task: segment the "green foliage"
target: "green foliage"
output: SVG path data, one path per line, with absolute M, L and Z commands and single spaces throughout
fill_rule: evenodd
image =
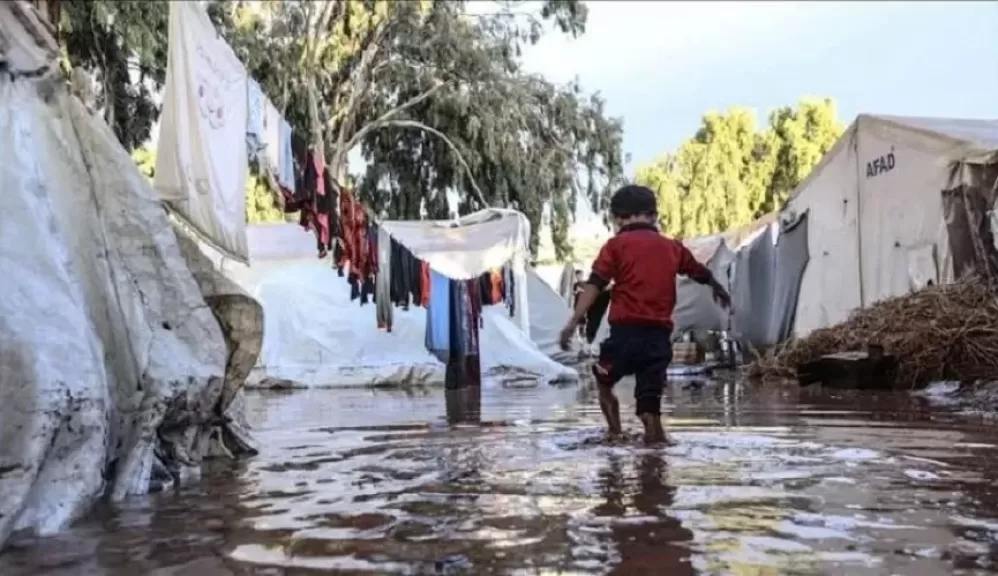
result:
M 153 100 L 153 93 L 162 88 L 165 81 L 168 13 L 168 3 L 161 0 L 62 0 L 59 27 L 59 39 L 66 61 L 70 66 L 82 68 L 97 79 L 97 105 L 126 150 L 133 150 L 146 141 L 160 112 Z
M 298 133 L 306 136 L 336 176 L 345 178 L 347 153 L 359 145 L 369 168 L 359 184 L 359 194 L 377 213 L 392 218 L 447 217 L 446 193 L 457 191 L 461 214 L 489 205 L 521 209 L 538 231 L 544 205 L 553 207 L 552 238 L 560 256 L 569 253 L 567 232 L 576 199 L 580 197 L 598 208 L 606 204 L 606 190 L 622 178 L 621 122 L 607 118 L 602 98 L 584 95 L 577 85 L 558 86 L 520 71 L 521 48 L 540 39 L 546 18 L 565 34 L 582 34 L 587 14 L 585 5 L 575 0 L 550 0 L 530 14 L 528 2 L 500 1 L 496 13 L 469 15 L 464 1 L 400 2 L 297 2 L 282 0 L 255 6 L 216 2 L 209 11 L 221 31 Z
M 285 219 L 283 211 L 278 207 L 274 205 L 274 196 L 268 189 L 266 183 L 255 176 L 247 177 L 246 188 L 246 202 L 245 207 L 246 221 L 251 224 L 267 222 L 279 222 Z
M 735 107 L 724 113 L 709 113 L 703 117 L 701 128 L 676 151 L 637 169 L 635 181 L 656 191 L 659 203 L 659 219 L 663 230 L 673 236 L 690 237 L 711 234 L 744 225 L 765 214 L 782 207 L 791 193 L 830 149 L 844 129 L 837 119 L 835 103 L 831 99 L 801 101 L 796 108 L 784 107 L 770 113 L 768 128 L 763 131 L 757 130 L 755 114 L 748 109 Z
M 208 1 L 209 16 L 300 137 L 319 153 L 336 177 L 346 180 L 348 152 L 359 147 L 371 167 L 358 185 L 361 196 L 380 214 L 394 218 L 445 217 L 447 191 L 457 191 L 462 214 L 488 205 L 521 209 L 533 223 L 535 247 L 544 205 L 552 207 L 552 240 L 560 257 L 569 254 L 567 233 L 576 200 L 582 198 L 598 209 L 606 204 L 606 191 L 622 179 L 621 123 L 607 117 L 602 98 L 583 94 L 577 85 L 559 86 L 521 71 L 520 58 L 523 47 L 538 42 L 549 23 L 560 33 L 576 36 L 584 32 L 588 9 L 580 0 L 548 0 L 539 4 L 516 0 L 499 0 L 493 13 L 469 14 L 464 0 L 424 0 L 408 2 L 381 0 L 274 0 L 267 2 Z M 59 35 L 67 63 L 92 73 L 98 82 L 97 104 L 127 150 L 143 145 L 159 113 L 151 95 L 164 84 L 167 55 L 168 3 L 164 0 L 63 0 Z M 247 191 L 247 217 L 251 222 L 282 219 L 269 194 L 253 177 Z
M 131 157 L 142 174 L 151 181 L 154 179 L 155 173 L 156 151 L 154 148 L 142 147 L 132 151 Z

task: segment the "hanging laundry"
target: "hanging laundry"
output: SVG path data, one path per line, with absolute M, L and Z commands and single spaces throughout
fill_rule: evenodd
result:
M 408 265 L 403 269 L 407 277 L 406 285 L 407 287 L 408 297 L 411 301 L 412 305 L 419 306 L 424 306 L 423 302 L 425 293 L 422 279 L 423 275 L 422 268 L 422 261 L 418 259 L 407 249 L 405 251 L 409 254 Z
M 366 214 L 363 208 L 349 190 L 341 190 L 340 199 L 341 231 L 340 240 L 343 244 L 343 259 L 339 262 L 339 266 L 349 264 L 349 278 L 353 281 L 363 282 L 373 271 L 369 265 L 370 242 L 367 231 L 367 221 Z
M 391 243 L 390 253 L 391 261 L 391 285 L 390 289 L 392 302 L 396 305 L 407 309 L 411 305 L 420 305 L 419 295 L 420 271 L 420 263 L 410 251 L 394 239 L 390 239 Z
M 515 317 L 516 308 L 515 293 L 515 283 L 511 265 L 507 264 L 503 269 L 502 274 L 502 279 L 505 290 L 505 301 L 509 310 L 510 317 Z
M 472 327 L 469 291 L 468 282 L 462 281 L 449 280 L 452 284 L 450 293 L 451 299 L 452 322 L 451 345 L 451 359 L 463 360 L 467 355 L 468 348 L 470 344 L 470 335 Z
M 428 264 L 424 261 L 420 261 L 420 286 L 421 296 L 419 301 L 421 307 L 428 307 L 429 305 L 431 294 L 431 275 L 431 271 Z
M 475 281 L 475 287 L 474 291 L 478 293 L 480 299 L 487 305 L 491 305 L 497 303 L 492 300 L 491 287 L 491 274 L 487 272 L 479 276 Z
M 367 303 L 366 297 L 370 297 L 374 302 L 375 292 L 375 279 L 378 266 L 377 231 L 377 227 L 370 222 L 366 222 L 364 228 L 362 244 L 364 248 L 364 253 L 359 272 L 360 277 L 364 279 L 361 292 L 361 304 Z
M 294 160 L 291 143 L 291 126 L 285 119 L 281 118 L 279 126 L 277 169 L 277 181 L 280 186 L 294 193 L 295 189 L 295 169 Z
M 378 265 L 375 285 L 377 320 L 378 327 L 391 332 L 393 321 L 393 300 L 390 293 L 393 279 L 391 265 L 392 241 L 386 230 L 379 225 L 378 229 L 377 247 Z
M 450 357 L 451 343 L 451 291 L 452 285 L 449 279 L 435 271 L 429 271 L 428 287 L 426 331 L 425 342 L 426 348 L 442 362 L 447 363 Z
M 248 103 L 246 132 L 249 158 L 255 161 L 259 161 L 259 153 L 265 149 L 264 128 L 265 98 L 258 82 L 250 77 L 247 82 L 247 91 Z
M 489 273 L 490 279 L 491 296 L 492 304 L 498 304 L 506 299 L 503 288 L 502 272 L 498 270 L 494 270 Z
M 469 306 L 470 318 L 469 316 L 470 329 L 467 339 L 468 343 L 465 360 L 465 377 L 468 385 L 481 386 L 480 336 L 479 331 L 483 328 L 482 315 L 482 308 L 483 304 L 476 291 L 468 289 L 468 293 L 470 297 Z M 475 281 L 468 281 L 469 289 Z
M 447 365 L 447 387 L 479 386 L 481 382 L 481 376 L 479 352 L 479 329 L 481 304 L 477 280 L 449 280 L 450 287 L 449 318 L 450 333 L 449 354 Z
M 276 174 L 280 166 L 280 153 L 279 149 L 280 135 L 280 129 L 283 119 L 277 109 L 271 101 L 264 96 L 265 100 L 264 105 L 265 112 L 263 116 L 263 143 L 266 149 L 265 154 L 268 169 L 272 171 Z

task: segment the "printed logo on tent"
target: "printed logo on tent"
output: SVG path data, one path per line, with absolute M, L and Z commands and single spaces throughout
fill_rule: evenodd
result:
M 870 179 L 890 171 L 894 169 L 896 160 L 895 161 L 894 149 L 893 146 L 887 155 L 878 157 L 866 163 L 866 178 Z

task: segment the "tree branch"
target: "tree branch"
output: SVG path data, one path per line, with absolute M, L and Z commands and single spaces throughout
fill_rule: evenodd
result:
M 342 169 L 343 161 L 347 153 L 342 150 L 347 140 L 347 133 L 352 127 L 357 105 L 362 95 L 367 90 L 368 74 L 379 51 L 379 44 L 387 25 L 383 23 L 379 28 L 373 31 L 368 44 L 363 53 L 355 71 L 351 90 L 344 111 L 344 115 L 340 125 L 331 163 L 334 167 L 334 171 L 338 172 Z M 340 178 L 343 174 L 335 173 L 334 178 Z
M 469 164 L 467 162 L 456 144 L 440 131 L 421 122 L 410 120 L 387 120 L 378 125 L 370 125 L 372 130 L 391 127 L 416 129 L 436 136 L 446 143 L 455 155 L 465 171 L 473 189 L 475 198 L 484 209 L 490 207 L 489 203 L 485 201 L 484 194 L 476 182 Z
M 372 131 L 380 127 L 385 123 L 405 110 L 414 106 L 427 99 L 441 89 L 445 84 L 439 83 L 429 89 L 394 108 L 386 112 L 376 119 L 358 130 L 352 138 L 345 144 L 345 152 L 348 153 L 365 137 Z

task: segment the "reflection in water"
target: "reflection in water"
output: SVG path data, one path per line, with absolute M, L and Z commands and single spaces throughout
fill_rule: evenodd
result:
M 602 419 L 591 388 L 482 389 L 480 398 L 435 389 L 408 393 L 365 390 L 318 390 L 284 394 L 255 394 L 246 399 L 262 453 L 236 468 L 209 469 L 202 484 L 174 492 L 130 500 L 122 507 L 105 506 L 63 536 L 40 540 L 22 539 L 0 558 L 0 574 L 11 576 L 42 574 L 61 575 L 368 574 L 906 574 L 992 573 L 997 566 L 998 502 L 994 431 L 964 424 L 900 395 L 825 394 L 796 387 L 750 388 L 736 383 L 674 381 L 665 402 L 672 447 L 651 450 L 640 444 L 608 445 L 602 441 Z M 624 384 L 619 392 L 626 427 L 637 430 L 631 390 Z
M 470 386 L 459 389 L 446 389 L 444 393 L 446 401 L 446 418 L 449 424 L 472 424 L 481 422 L 481 388 L 477 386 Z
M 611 457 L 603 477 L 605 504 L 593 510 L 595 515 L 624 519 L 612 523 L 611 533 L 617 557 L 611 573 L 620 575 L 665 574 L 680 576 L 694 573 L 690 560 L 691 553 L 688 544 L 693 535 L 678 520 L 666 514 L 672 504 L 675 490 L 666 485 L 664 460 L 661 454 L 644 454 L 638 458 L 636 474 L 636 491 L 627 485 L 620 458 Z M 630 503 L 632 510 L 628 510 L 626 495 L 632 494 Z

